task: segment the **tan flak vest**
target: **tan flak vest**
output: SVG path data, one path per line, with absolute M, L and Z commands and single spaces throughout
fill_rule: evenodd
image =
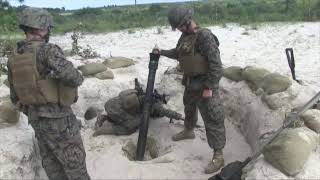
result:
M 138 112 L 141 107 L 141 106 L 138 95 L 137 94 L 138 92 L 136 90 L 132 89 L 128 89 L 121 92 L 119 94 L 120 99 L 122 108 L 127 112 L 134 114 Z
M 198 33 L 194 33 L 196 34 L 187 35 L 183 37 L 180 43 L 177 48 L 178 55 L 178 59 L 180 66 L 182 69 L 185 75 L 190 76 L 204 74 L 208 71 L 208 63 L 207 58 L 203 56 L 199 53 L 195 51 L 195 44 L 197 39 Z
M 26 105 L 43 105 L 49 103 L 57 103 L 64 106 L 69 106 L 75 102 L 77 97 L 77 88 L 65 86 L 60 82 L 56 80 L 52 79 L 45 79 L 41 78 L 36 65 L 36 55 L 39 48 L 39 42 L 32 42 L 33 52 L 27 52 L 22 54 L 14 53 L 12 57 L 10 57 L 8 63 L 11 70 L 12 76 L 13 87 L 19 99 L 19 102 Z

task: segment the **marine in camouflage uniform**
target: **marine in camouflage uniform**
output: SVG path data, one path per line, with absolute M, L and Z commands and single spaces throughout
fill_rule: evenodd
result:
M 219 82 L 222 76 L 222 64 L 220 59 L 219 42 L 216 36 L 208 29 L 198 27 L 192 19 L 193 10 L 181 7 L 170 9 L 168 19 L 173 29 L 178 28 L 182 33 L 175 49 L 167 50 L 161 50 L 156 47 L 153 51 L 170 58 L 178 60 L 181 67 L 184 72 L 182 84 L 185 86 L 185 90 L 183 99 L 185 116 L 185 127 L 183 131 L 173 136 L 172 139 L 175 141 L 186 139 L 195 139 L 194 129 L 197 121 L 198 114 L 197 111 L 199 109 L 205 125 L 206 133 L 209 146 L 215 151 L 212 160 L 205 169 L 205 173 L 212 173 L 220 169 L 224 164 L 222 149 L 224 148 L 226 142 L 224 120 L 224 112 L 222 103 L 219 94 Z
M 17 43 L 17 47 L 15 52 L 8 62 L 8 78 L 10 85 L 10 96 L 11 100 L 22 112 L 28 116 L 28 120 L 35 132 L 40 150 L 40 154 L 42 158 L 42 165 L 45 170 L 47 175 L 50 180 L 89 180 L 90 178 L 87 172 L 86 165 L 86 155 L 80 133 L 80 125 L 73 112 L 70 105 L 76 101 L 77 97 L 77 87 L 81 85 L 83 81 L 83 77 L 73 66 L 71 62 L 67 61 L 61 49 L 55 44 L 48 43 L 50 30 L 52 26 L 52 18 L 49 13 L 45 10 L 37 8 L 25 8 L 20 18 L 20 27 L 26 34 L 27 39 Z
M 97 118 L 96 126 L 96 130 L 93 136 L 96 136 L 104 134 L 125 135 L 129 135 L 135 132 L 139 127 L 141 120 L 143 106 L 144 96 L 146 95 L 140 95 L 137 91 L 133 89 L 129 89 L 119 93 L 119 96 L 112 98 L 106 102 L 105 106 L 105 110 L 107 113 L 107 115 L 102 115 Z M 178 113 L 167 108 L 163 107 L 164 102 L 159 99 L 155 99 L 150 114 L 151 117 L 161 117 L 165 116 L 171 119 L 183 120 L 182 115 Z

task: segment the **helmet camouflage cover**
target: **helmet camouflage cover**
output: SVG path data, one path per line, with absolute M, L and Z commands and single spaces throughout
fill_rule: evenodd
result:
M 182 25 L 187 21 L 191 19 L 192 19 L 193 14 L 193 10 L 188 8 L 182 7 L 175 7 L 171 9 L 170 9 L 168 13 L 168 20 L 172 28 L 172 29 L 176 29 L 178 27 Z
M 51 29 L 49 28 L 53 27 L 53 19 L 52 17 L 47 10 L 39 8 L 27 7 L 22 12 L 19 18 L 19 25 L 21 29 L 23 26 L 38 29 Z

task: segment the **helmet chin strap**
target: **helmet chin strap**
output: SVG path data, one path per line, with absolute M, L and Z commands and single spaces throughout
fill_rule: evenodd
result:
M 50 29 L 48 29 L 47 33 L 44 35 L 38 31 L 36 31 L 32 32 L 32 34 L 31 38 L 35 40 L 43 40 L 47 43 L 49 42 L 49 38 L 51 33 Z
M 50 34 L 51 34 L 51 30 L 49 28 L 48 31 L 46 35 L 44 36 L 43 37 L 43 38 L 47 44 L 49 42 Z

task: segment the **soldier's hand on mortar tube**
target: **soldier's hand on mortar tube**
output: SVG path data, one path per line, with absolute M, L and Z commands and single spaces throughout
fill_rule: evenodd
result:
M 152 50 L 152 53 L 156 54 L 160 54 L 161 50 L 157 45 L 157 43 Z
M 212 97 L 212 90 L 210 89 L 204 89 L 202 95 L 203 98 L 207 98 Z

